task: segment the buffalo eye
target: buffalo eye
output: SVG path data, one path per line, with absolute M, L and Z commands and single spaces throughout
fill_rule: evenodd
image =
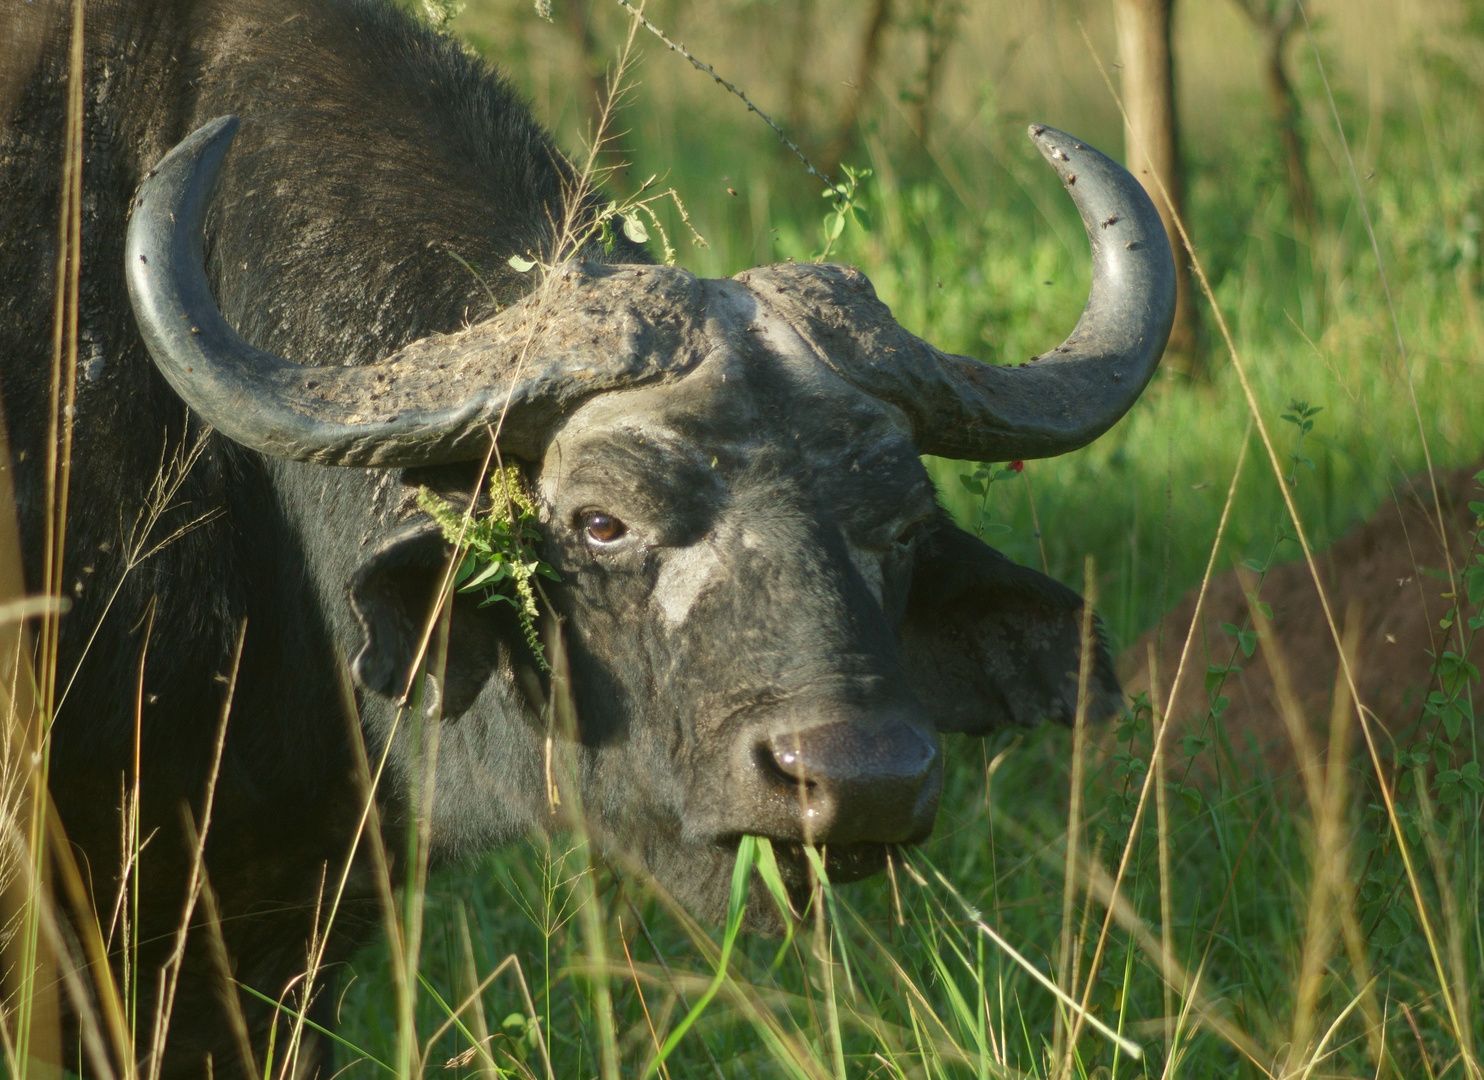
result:
M 623 536 L 627 530 L 623 522 L 615 517 L 601 512 L 590 512 L 582 516 L 581 526 L 587 536 L 593 543 L 606 544 L 614 542 Z

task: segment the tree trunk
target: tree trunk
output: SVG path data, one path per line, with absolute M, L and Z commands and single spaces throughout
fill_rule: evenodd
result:
M 958 19 L 963 9 L 959 0 L 928 0 L 924 14 L 925 59 L 924 63 L 922 93 L 918 103 L 917 134 L 924 146 L 928 145 L 931 135 L 931 125 L 948 52 L 956 33 Z
M 835 139 L 824 155 L 825 172 L 833 173 L 854 143 L 861 110 L 862 99 L 874 79 L 886 30 L 890 23 L 892 8 L 892 0 L 874 0 L 859 54 L 852 86 L 848 88 L 837 125 Z
M 807 120 L 805 101 L 805 71 L 810 55 L 810 48 L 813 41 L 815 0 L 797 0 L 786 82 L 786 113 L 796 138 L 806 130 Z
M 1125 134 L 1127 166 L 1144 186 L 1164 222 L 1176 260 L 1177 307 L 1166 356 L 1165 365 L 1194 376 L 1203 370 L 1199 312 L 1195 304 L 1188 254 L 1175 225 L 1176 216 L 1189 227 L 1183 204 L 1184 188 L 1179 152 L 1171 36 L 1172 0 L 1114 0 L 1122 73 L 1122 87 L 1127 118 Z
M 600 133 L 598 128 L 609 92 L 606 66 L 593 25 L 594 12 L 592 0 L 570 0 L 561 5 L 565 30 L 577 49 L 582 70 L 584 100 L 579 101 L 579 113 L 585 120 L 585 137 L 589 140 L 601 138 L 602 144 L 594 161 L 599 169 L 618 165 L 624 157 L 610 112 L 608 130 Z
M 1296 233 L 1303 243 L 1312 244 L 1317 226 L 1316 207 L 1306 161 L 1306 153 L 1299 124 L 1300 108 L 1285 68 L 1283 56 L 1287 35 L 1287 26 L 1280 30 L 1269 28 L 1264 34 L 1265 53 L 1264 70 L 1265 92 L 1282 147 L 1288 189 Z
M 1287 72 L 1284 56 L 1286 44 L 1298 14 L 1297 0 L 1234 0 L 1259 34 L 1263 51 L 1263 86 L 1272 121 L 1280 143 L 1294 237 L 1298 244 L 1307 251 L 1310 267 L 1315 320 L 1323 322 L 1324 293 L 1322 261 L 1316 250 L 1318 235 L 1317 207 L 1301 127 L 1302 111 Z

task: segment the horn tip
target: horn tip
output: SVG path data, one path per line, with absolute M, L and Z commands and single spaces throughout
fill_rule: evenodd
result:
M 240 118 L 235 114 L 225 114 L 214 118 L 202 125 L 183 141 L 172 153 L 180 152 L 182 157 L 189 155 L 198 155 L 219 148 L 222 152 L 233 141 L 240 125 Z
M 1075 154 L 1089 150 L 1084 143 L 1064 132 L 1041 124 L 1031 124 L 1028 129 L 1028 134 L 1043 156 L 1064 180 L 1070 183 L 1075 183 L 1075 173 L 1072 169 Z

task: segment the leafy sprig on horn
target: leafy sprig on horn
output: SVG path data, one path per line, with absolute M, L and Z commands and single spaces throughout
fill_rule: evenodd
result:
M 503 602 L 515 606 L 527 644 L 540 667 L 548 671 L 535 622 L 539 614 L 533 580 L 538 574 L 554 581 L 561 580 L 555 571 L 532 553 L 540 536 L 535 527 L 536 507 L 512 468 L 492 470 L 489 491 L 492 502 L 490 513 L 480 516 L 470 511 L 459 512 L 426 487 L 417 489 L 418 506 L 437 523 L 446 540 L 460 548 L 462 554 L 454 577 L 456 590 L 465 593 L 484 592 L 480 608 Z

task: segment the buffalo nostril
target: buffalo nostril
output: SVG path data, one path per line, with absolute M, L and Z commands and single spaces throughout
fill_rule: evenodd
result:
M 759 757 L 776 774 L 781 774 L 792 783 L 836 789 L 858 789 L 862 795 L 901 788 L 915 788 L 933 771 L 937 757 L 936 742 L 907 723 L 860 724 L 846 721 L 775 734 L 758 748 Z
M 806 791 L 816 787 L 816 781 L 808 775 L 808 770 L 801 751 L 798 747 L 777 744 L 781 741 L 775 739 L 768 743 L 760 743 L 755 747 L 754 756 L 761 772 L 777 785 L 796 790 L 802 785 Z
M 935 733 L 907 709 L 878 708 L 854 713 L 845 710 L 771 717 L 744 730 L 734 747 L 736 769 L 726 783 L 736 785 L 729 831 L 767 836 L 770 840 L 816 844 L 873 844 L 915 842 L 930 832 L 941 787 L 941 760 Z

